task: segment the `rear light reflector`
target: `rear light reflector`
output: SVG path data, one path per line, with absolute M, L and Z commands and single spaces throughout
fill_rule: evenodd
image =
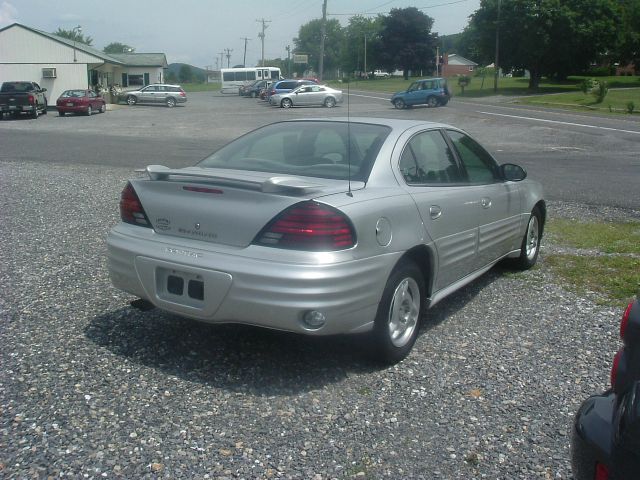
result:
M 596 465 L 595 474 L 594 480 L 609 480 L 609 473 L 608 469 L 605 465 L 601 463 L 597 463 Z
M 35 97 L 32 95 L 28 95 L 28 101 L 30 104 L 34 104 L 35 102 Z
M 121 193 L 120 206 L 120 215 L 123 222 L 135 225 L 151 228 L 151 225 L 138 197 L 133 187 L 129 181 Z
M 614 358 L 610 376 L 610 382 L 613 389 L 616 390 L 616 382 L 620 365 L 620 361 L 623 353 L 623 349 L 620 349 L 616 354 Z
M 182 89 L 181 88 L 179 95 L 183 97 L 185 97 L 186 96 L 186 92 Z
M 272 220 L 256 237 L 253 243 L 258 245 L 289 249 L 312 251 L 334 251 L 352 248 L 356 242 L 355 230 L 346 215 L 332 207 L 312 201 L 298 203 L 288 208 Z

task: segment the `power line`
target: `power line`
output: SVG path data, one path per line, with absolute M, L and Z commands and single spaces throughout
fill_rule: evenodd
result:
M 334 16 L 349 16 L 368 15 L 372 15 L 387 14 L 391 11 L 387 11 L 385 12 L 370 12 L 348 13 L 327 13 L 327 15 Z M 469 1 L 470 0 L 456 0 L 450 2 L 438 4 L 422 7 L 413 7 L 419 10 L 425 10 L 433 8 L 452 5 L 462 3 Z

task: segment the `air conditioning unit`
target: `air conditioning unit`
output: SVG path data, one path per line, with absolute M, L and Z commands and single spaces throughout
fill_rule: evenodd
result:
M 56 72 L 56 68 L 43 68 L 42 71 L 42 77 L 45 78 L 55 78 L 57 77 Z

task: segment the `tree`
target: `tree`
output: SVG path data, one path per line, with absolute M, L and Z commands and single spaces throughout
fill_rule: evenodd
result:
M 622 28 L 620 30 L 620 36 L 617 56 L 620 61 L 626 63 L 634 63 L 635 67 L 640 70 L 640 0 L 621 0 L 620 4 Z
M 380 33 L 382 25 L 382 17 L 379 16 L 373 19 L 361 16 L 355 16 L 350 18 L 349 23 L 344 32 L 344 42 L 342 50 L 340 65 L 345 72 L 364 71 L 366 66 L 369 72 L 374 70 L 378 66 L 378 53 L 380 49 Z M 366 43 L 366 62 L 365 59 L 365 41 Z
M 127 53 L 131 53 L 135 52 L 135 48 L 130 47 L 129 45 L 118 42 L 113 42 L 104 47 L 103 52 L 109 54 Z
M 435 56 L 436 36 L 430 33 L 433 25 L 433 19 L 414 7 L 409 7 L 402 9 L 398 8 L 392 9 L 389 15 L 382 17 L 382 27 L 380 33 L 380 62 L 387 71 L 392 71 L 399 68 L 403 70 L 404 78 L 408 80 L 409 70 L 431 69 L 435 68 Z
M 319 65 L 319 51 L 322 19 L 315 19 L 300 27 L 298 37 L 294 39 L 295 51 L 297 53 L 309 55 L 309 66 L 318 71 Z M 324 67 L 325 71 L 333 70 L 339 66 L 340 53 L 343 44 L 344 32 L 338 20 L 332 19 L 326 22 L 326 33 L 324 49 Z
M 80 30 L 76 29 L 69 30 L 65 30 L 61 28 L 58 28 L 57 32 L 53 32 L 53 34 L 73 41 L 85 44 L 92 47 L 93 38 L 89 36 L 85 36 Z
M 498 26 L 498 0 L 482 0 L 479 8 L 472 16 L 466 32 L 484 59 L 494 58 L 496 45 L 496 29 L 499 25 L 499 67 L 506 71 L 514 68 L 530 70 L 529 88 L 536 89 L 542 76 L 566 77 L 569 73 L 577 73 L 588 67 L 591 62 L 595 61 L 615 44 L 618 19 L 616 4 L 611 0 L 505 0 L 501 2 L 500 21 Z
M 192 69 L 189 65 L 183 64 L 182 64 L 179 70 L 178 74 L 180 82 L 190 83 L 193 79 L 193 73 Z

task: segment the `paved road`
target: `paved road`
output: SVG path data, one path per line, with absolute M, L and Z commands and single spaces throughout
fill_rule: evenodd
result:
M 171 109 L 161 106 L 120 107 L 105 114 L 92 117 L 60 117 L 50 114 L 35 121 L 27 119 L 0 122 L 2 141 L 0 159 L 17 159 L 63 163 L 143 167 L 153 162 L 177 167 L 192 164 L 231 139 L 261 125 L 286 118 L 326 116 L 371 116 L 421 119 L 445 122 L 461 127 L 476 137 L 502 162 L 510 161 L 523 165 L 532 177 L 542 180 L 549 199 L 630 208 L 640 208 L 640 122 L 629 120 L 626 116 L 606 118 L 563 112 L 547 111 L 492 101 L 454 99 L 447 107 L 434 109 L 421 107 L 400 111 L 393 109 L 385 95 L 358 91 L 352 91 L 349 102 L 333 109 L 313 108 L 276 109 L 256 100 L 214 93 L 190 93 L 188 106 Z

